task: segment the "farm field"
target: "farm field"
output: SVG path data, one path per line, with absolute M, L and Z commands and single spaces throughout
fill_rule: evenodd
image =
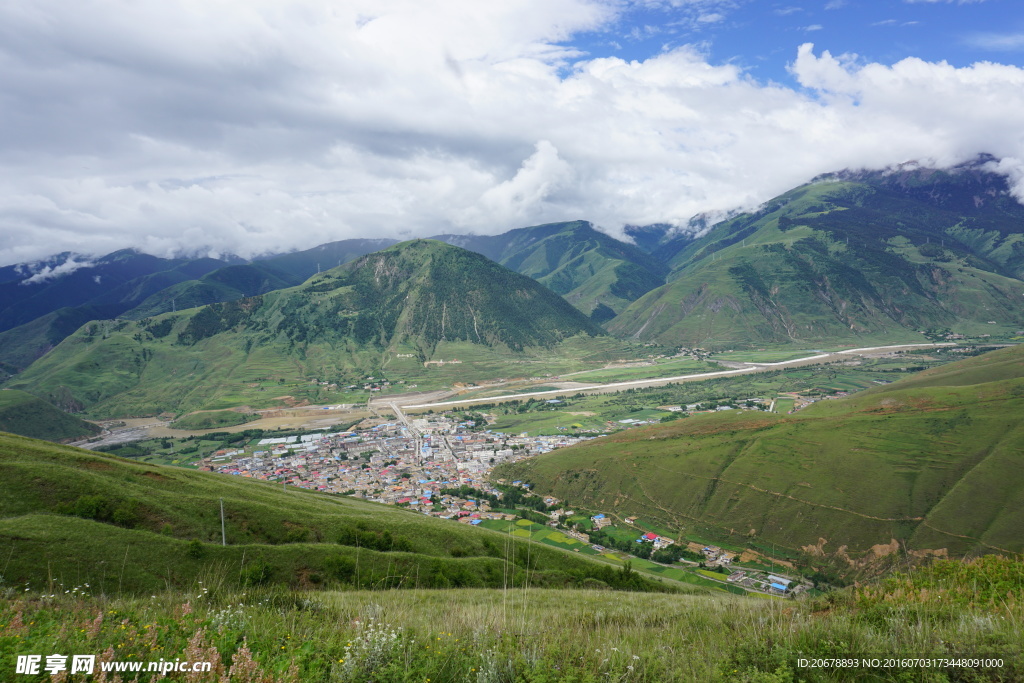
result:
M 784 414 L 789 413 L 793 408 L 795 403 L 795 399 L 786 397 L 775 398 L 773 412 Z
M 756 363 L 781 362 L 814 356 L 827 351 L 841 349 L 829 349 L 825 350 L 817 349 L 799 350 L 785 349 L 777 350 L 758 350 L 730 351 L 715 353 L 709 359 L 713 361 L 723 360 L 727 361 Z
M 632 367 L 608 367 L 596 370 L 577 372 L 564 375 L 561 378 L 579 382 L 607 383 L 702 372 L 712 372 L 723 368 L 712 362 L 701 361 L 690 358 L 684 359 L 663 359 Z

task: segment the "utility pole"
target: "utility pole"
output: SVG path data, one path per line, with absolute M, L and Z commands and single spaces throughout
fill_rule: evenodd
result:
M 225 530 L 224 513 L 223 500 L 221 497 L 220 502 L 220 509 L 222 532 L 222 546 L 226 546 L 226 535 Z

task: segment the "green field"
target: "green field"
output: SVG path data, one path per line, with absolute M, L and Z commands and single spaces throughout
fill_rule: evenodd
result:
M 775 398 L 773 412 L 783 414 L 788 414 L 793 408 L 796 401 L 792 398 L 780 398 Z
M 222 411 L 206 411 L 190 414 L 177 419 L 169 426 L 173 429 L 184 430 L 202 430 L 241 425 L 259 418 L 256 414 L 224 410 Z
M 711 372 L 722 369 L 716 363 L 688 359 L 672 359 L 653 361 L 651 365 L 644 365 L 635 367 L 607 368 L 590 371 L 573 373 L 564 378 L 579 382 L 610 383 L 624 381 L 665 377 L 678 375 Z
M 851 647 L 894 657 L 998 657 L 1004 664 L 972 680 L 1018 680 L 1024 673 L 1023 563 L 991 556 L 965 565 L 952 561 L 808 600 L 765 600 L 728 594 L 732 588 L 695 572 L 634 559 L 627 566 L 609 552 L 599 562 L 582 556 L 596 552 L 549 528 L 523 520 L 491 523 L 493 531 L 359 501 L 182 469 L 151 466 L 23 438 L 0 435 L 0 550 L 4 575 L 0 588 L 0 662 L 33 652 L 105 653 L 99 661 L 173 661 L 186 657 L 212 663 L 213 671 L 193 679 L 203 683 L 333 683 L 337 681 L 520 681 L 556 683 L 609 680 L 654 683 L 679 680 L 808 681 L 862 680 L 863 671 L 832 669 L 807 673 L 798 658 L 841 656 Z M 958 673 L 907 668 L 899 680 Z M 224 500 L 228 546 L 219 545 L 219 501 Z M 611 586 L 665 592 L 609 592 Z M 885 387 L 875 397 L 902 397 Z M 165 679 L 143 672 L 140 683 Z M 520 540 L 508 535 L 510 527 L 528 536 Z M 645 581 L 646 574 L 671 581 Z
M 773 351 L 769 350 L 730 351 L 712 354 L 711 360 L 725 360 L 738 362 L 767 363 L 782 362 L 819 355 L 823 351 L 817 350 L 802 350 L 782 349 Z

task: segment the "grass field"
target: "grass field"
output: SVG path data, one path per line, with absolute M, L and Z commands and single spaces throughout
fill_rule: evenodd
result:
M 757 363 L 781 362 L 805 358 L 820 354 L 822 350 L 801 350 L 783 349 L 781 350 L 764 350 L 732 351 L 716 353 L 710 358 L 714 360 L 722 360 Z
M 184 430 L 203 430 L 240 425 L 258 419 L 256 415 L 236 411 L 223 410 L 219 411 L 206 411 L 189 414 L 176 420 L 169 426 L 173 429 Z
M 1021 562 L 988 558 L 971 564 L 940 563 L 932 569 L 817 598 L 798 601 L 744 598 L 723 594 L 628 594 L 591 590 L 491 589 L 291 592 L 259 586 L 240 593 L 225 589 L 223 578 L 214 575 L 179 590 L 164 590 L 143 597 L 111 596 L 75 584 L 66 595 L 57 584 L 47 593 L 0 587 L 0 662 L 12 672 L 15 655 L 37 652 L 93 653 L 102 661 L 150 661 L 186 659 L 212 662 L 211 672 L 187 678 L 198 683 L 331 683 L 375 680 L 402 683 L 465 683 L 500 682 L 546 683 L 708 681 L 774 682 L 779 681 L 1015 681 L 1024 676 L 1023 572 Z M 900 659 L 921 658 L 1001 658 L 1000 667 L 922 667 L 898 663 Z M 856 654 L 859 667 L 812 668 L 799 664 L 801 659 L 848 657 Z M 860 657 L 897 659 L 895 666 L 860 666 Z M 19 681 L 50 680 L 41 676 L 18 676 Z M 164 680 L 143 673 L 139 681 Z
M 608 383 L 703 372 L 712 372 L 721 368 L 713 363 L 686 358 L 687 359 L 666 359 L 654 361 L 649 365 L 641 365 L 633 367 L 612 367 L 589 371 L 572 373 L 565 378 L 580 382 Z
M 792 398 L 779 397 L 774 400 L 774 407 L 773 412 L 783 414 L 788 414 L 793 408 L 796 401 Z

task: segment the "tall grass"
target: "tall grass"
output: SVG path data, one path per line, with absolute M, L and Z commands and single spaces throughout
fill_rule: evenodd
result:
M 578 590 L 510 589 L 296 592 L 274 587 L 232 593 L 213 575 L 189 590 L 132 598 L 91 598 L 81 586 L 37 594 L 8 586 L 0 604 L 0 668 L 0 679 L 12 672 L 15 654 L 66 652 L 103 655 L 109 659 L 149 661 L 204 656 L 215 664 L 212 674 L 181 680 L 250 682 L 291 681 L 509 682 L 666 681 L 1020 680 L 1024 676 L 1021 562 L 996 558 L 970 564 L 939 564 L 935 570 L 897 577 L 872 587 L 835 593 L 819 599 L 767 601 L 728 596 L 640 594 Z M 799 659 L 863 657 L 992 657 L 1004 660 L 1000 668 L 944 668 L 813 669 L 800 666 Z

